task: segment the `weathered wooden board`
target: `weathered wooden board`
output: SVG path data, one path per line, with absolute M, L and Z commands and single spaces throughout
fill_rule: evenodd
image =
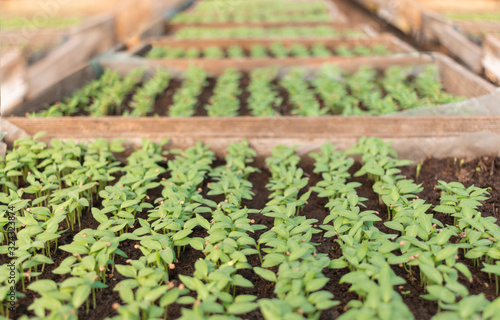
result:
M 422 160 L 429 156 L 439 157 L 450 156 L 460 157 L 469 156 L 490 155 L 500 152 L 500 116 L 493 117 L 453 117 L 441 118 L 423 117 L 390 118 L 382 117 L 337 117 L 301 118 L 291 117 L 269 118 L 222 118 L 209 120 L 198 118 L 184 119 L 162 118 L 117 119 L 113 118 L 60 118 L 36 119 L 16 118 L 8 119 L 14 124 L 26 130 L 29 135 L 42 131 L 48 132 L 44 139 L 48 142 L 52 138 L 88 141 L 97 138 L 115 139 L 126 138 L 130 148 L 140 145 L 142 138 L 150 138 L 157 141 L 167 137 L 172 139 L 170 147 L 186 148 L 200 141 L 209 144 L 218 155 L 223 155 L 230 142 L 247 138 L 261 157 L 269 156 L 273 147 L 280 144 L 301 146 L 298 154 L 304 154 L 318 150 L 321 145 L 330 141 L 341 149 L 346 149 L 353 145 L 359 137 L 374 136 L 383 138 L 394 142 L 394 147 L 402 157 L 417 160 Z
M 500 36 L 488 35 L 485 40 L 483 47 L 484 51 L 483 60 L 482 60 L 486 75 L 495 83 L 500 84 Z
M 187 0 L 129 0 L 122 4 L 122 5 L 116 12 L 114 16 L 116 27 L 116 35 L 117 39 L 124 42 L 147 24 L 153 19 L 163 17 L 163 14 L 168 10 L 181 6 Z
M 482 48 L 472 42 L 463 34 L 457 31 L 456 27 L 448 20 L 439 15 L 432 13 L 425 13 L 423 17 L 423 25 L 422 32 L 426 38 L 437 41 L 443 45 L 451 54 L 459 59 L 472 70 L 477 73 L 482 73 L 482 64 L 481 60 L 482 56 Z
M 4 112 L 9 113 L 19 99 L 30 100 L 61 80 L 70 75 L 79 67 L 93 57 L 109 49 L 120 41 L 128 38 L 142 23 L 146 23 L 151 19 L 161 17 L 166 10 L 182 5 L 187 0 L 127 0 L 110 6 L 107 14 L 87 19 L 82 25 L 62 31 L 49 30 L 45 31 L 37 31 L 23 30 L 15 32 L 10 32 L 0 36 L 5 38 L 24 39 L 29 42 L 33 39 L 37 40 L 57 38 L 66 39 L 43 59 L 26 69 L 24 74 L 20 76 L 25 82 L 15 85 L 27 87 L 22 94 L 13 95 L 14 91 L 5 91 L 5 95 L 12 96 L 3 101 L 13 101 L 8 104 L 3 104 Z M 62 7 L 53 8 L 55 16 L 59 11 L 66 12 L 63 4 Z M 92 10 L 104 10 L 106 3 Z M 2 73 L 3 78 L 14 77 Z M 68 4 L 72 11 L 77 7 Z M 29 5 L 31 0 L 26 0 Z
M 8 106 L 16 105 L 21 103 L 27 91 L 26 81 L 25 77 L 27 65 L 21 51 L 17 48 L 13 48 L 2 54 L 0 61 L 0 72 L 1 78 L 0 95 L 2 112 Z
M 355 0 L 359 3 L 378 15 L 404 32 L 413 35 L 417 40 L 437 43 L 442 45 L 450 54 L 476 73 L 481 74 L 485 73 L 489 77 L 499 72 L 492 60 L 491 50 L 486 46 L 482 47 L 470 39 L 484 40 L 486 34 L 491 33 L 500 34 L 500 22 L 464 21 L 453 21 L 444 17 L 443 13 L 483 13 L 500 12 L 500 1 L 496 0 L 408 0 L 396 0 L 392 1 L 376 0 Z
M 418 34 L 422 25 L 422 7 L 418 2 L 411 0 L 394 0 L 390 1 L 382 0 L 354 0 L 366 8 L 408 35 Z
M 27 73 L 27 82 L 29 90 L 26 98 L 30 99 L 73 72 L 75 67 L 87 61 L 92 57 L 110 48 L 115 42 L 114 24 L 113 19 L 107 18 L 103 18 L 90 25 L 86 28 L 71 36 L 69 40 L 62 46 L 53 51 L 50 55 L 30 68 Z

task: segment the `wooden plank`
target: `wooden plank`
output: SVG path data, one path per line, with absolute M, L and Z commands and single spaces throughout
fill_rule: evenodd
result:
M 453 24 L 457 25 L 459 30 L 463 33 L 469 35 L 480 38 L 480 39 L 484 39 L 485 35 L 489 33 L 495 33 L 500 34 L 500 22 L 488 21 L 458 21 Z
M 25 130 L 29 134 L 48 130 L 51 135 L 68 138 L 75 137 L 95 138 L 100 137 L 116 137 L 160 136 L 177 137 L 187 135 L 192 135 L 212 137 L 273 137 L 292 138 L 304 135 L 321 138 L 333 136 L 354 138 L 363 136 L 394 137 L 446 137 L 464 133 L 477 132 L 482 130 L 500 134 L 500 116 L 482 117 L 369 117 L 344 117 L 340 116 L 318 117 L 294 117 L 285 116 L 272 118 L 246 117 L 224 118 L 214 118 L 210 119 L 202 117 L 182 118 L 170 118 L 166 117 L 154 118 L 103 117 L 99 118 L 83 117 L 41 118 L 28 118 L 16 117 L 7 119 L 12 123 Z
M 99 19 L 71 37 L 69 41 L 55 50 L 50 56 L 31 67 L 28 72 L 27 81 L 29 89 L 28 94 L 28 99 L 35 96 L 75 71 L 75 67 L 79 66 L 87 61 L 93 56 L 102 52 L 112 46 L 115 41 L 114 36 L 114 24 L 113 19 L 106 17 L 107 18 Z
M 497 84 L 500 84 L 500 37 L 498 36 L 488 35 L 485 40 L 483 50 L 484 50 L 483 63 L 487 77 Z
M 417 34 L 422 27 L 422 19 L 423 7 L 415 1 L 409 0 L 393 0 L 389 1 L 385 0 L 354 0 L 372 12 L 376 13 L 380 17 L 406 34 Z
M 167 137 L 171 138 L 170 148 L 187 148 L 199 141 L 209 144 L 218 156 L 223 156 L 230 142 L 248 139 L 259 155 L 259 159 L 270 155 L 274 146 L 281 144 L 290 146 L 297 145 L 301 146 L 298 150 L 299 155 L 304 155 L 317 150 L 326 142 L 332 142 L 339 148 L 344 150 L 356 143 L 357 139 L 364 136 L 375 136 L 394 142 L 394 147 L 402 157 L 414 160 L 422 160 L 429 156 L 440 157 L 450 156 L 461 157 L 496 154 L 500 151 L 500 116 L 493 117 L 448 117 L 444 118 L 416 117 L 397 118 L 375 117 L 344 117 L 312 118 L 283 117 L 279 118 L 227 118 L 210 121 L 195 118 L 185 119 L 159 118 L 120 119 L 112 118 L 71 118 L 35 119 L 15 118 L 9 119 L 12 123 L 26 130 L 30 135 L 44 130 L 48 133 L 43 139 L 48 142 L 52 138 L 88 141 L 97 138 L 115 139 L 126 138 L 129 151 L 141 143 L 142 138 L 149 138 L 157 141 Z
M 468 98 L 472 97 L 476 97 L 489 94 L 495 91 L 495 87 L 494 86 L 486 82 L 480 77 L 471 73 L 462 66 L 456 63 L 449 57 L 442 55 L 436 55 L 436 62 L 439 68 L 440 78 L 443 85 L 447 91 L 456 95 L 464 96 Z
M 465 36 L 456 30 L 450 22 L 442 18 L 438 15 L 429 13 L 424 14 L 423 32 L 429 39 L 436 40 L 444 46 L 454 56 L 460 59 L 467 66 L 476 73 L 482 73 L 482 65 L 481 61 L 482 57 L 482 51 L 480 47 L 472 42 Z
M 17 48 L 13 48 L 2 54 L 2 58 L 0 60 L 0 71 L 1 79 L 0 94 L 2 114 L 6 112 L 10 112 L 14 106 L 22 102 L 27 92 L 26 75 L 27 66 L 21 51 Z
M 120 40 L 128 46 L 126 47 L 134 47 L 141 41 L 149 37 L 162 35 L 166 33 L 166 24 L 164 15 L 170 11 L 175 10 L 179 10 L 189 4 L 192 0 L 155 0 L 153 8 L 153 15 L 144 20 L 139 23 L 132 24 L 134 28 L 133 32 L 129 33 L 124 39 L 120 35 Z M 139 4 L 137 5 L 142 5 L 142 1 L 136 0 Z M 123 24 L 130 25 L 126 20 Z M 133 6 L 129 8 L 133 10 Z
M 57 101 L 61 101 L 66 97 L 70 96 L 73 92 L 80 88 L 88 82 L 96 78 L 97 76 L 93 68 L 87 64 L 82 65 L 84 66 L 79 66 L 74 72 L 62 80 L 52 84 L 44 90 L 40 92 L 27 97 L 25 101 L 21 102 L 10 110 L 3 110 L 3 115 L 6 116 L 14 114 L 19 115 L 23 115 L 26 113 L 30 113 L 49 103 Z

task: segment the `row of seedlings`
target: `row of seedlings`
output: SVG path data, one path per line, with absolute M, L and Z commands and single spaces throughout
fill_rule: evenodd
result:
M 318 221 L 300 215 L 301 210 L 306 204 L 311 193 L 311 189 L 300 195 L 301 191 L 307 186 L 309 178 L 304 177 L 303 169 L 299 168 L 300 157 L 296 153 L 296 147 L 277 146 L 272 152 L 272 156 L 266 159 L 271 175 L 270 181 L 266 187 L 271 191 L 270 200 L 262 211 L 264 215 L 274 219 L 274 226 L 259 237 L 258 244 L 258 249 L 266 253 L 261 260 L 261 267 L 255 267 L 254 271 L 264 279 L 275 283 L 274 289 L 275 299 L 262 299 L 257 302 L 265 319 L 318 319 L 322 311 L 337 305 L 338 301 L 333 300 L 333 294 L 327 290 L 322 290 L 329 280 L 321 271 L 330 265 L 330 260 L 326 254 L 318 254 L 315 247 L 317 244 L 311 242 L 313 235 L 321 231 L 312 226 Z
M 24 293 L 27 288 L 41 295 L 28 309 L 33 311 L 38 318 L 43 319 L 48 311 L 54 318 L 69 314 L 73 319 L 79 307 L 85 303 L 88 311 L 90 302 L 95 306 L 95 293 L 105 287 L 103 276 L 99 271 L 100 266 L 107 265 L 115 254 L 121 254 L 116 242 L 103 235 L 100 244 L 105 244 L 94 251 L 91 258 L 95 263 L 98 255 L 100 264 L 92 268 L 80 268 L 70 275 L 74 276 L 58 284 L 50 280 L 37 280 L 48 265 L 54 264 L 52 257 L 58 249 L 73 253 L 66 261 L 76 261 L 80 256 L 80 248 L 72 248 L 65 245 L 59 246 L 58 239 L 69 230 L 80 226 L 82 217 L 85 217 L 97 194 L 114 179 L 113 174 L 119 170 L 119 165 L 112 153 L 124 151 L 119 141 L 108 143 L 104 138 L 87 145 L 77 144 L 72 141 L 64 142 L 53 139 L 49 149 L 45 143 L 37 141 L 39 134 L 32 138 L 21 138 L 16 141 L 13 151 L 8 153 L 3 162 L 2 175 L 2 183 L 6 192 L 0 194 L 4 214 L 10 206 L 17 214 L 15 224 L 17 239 L 17 249 L 12 253 L 6 244 L 0 250 L 14 260 L 9 261 L 16 266 L 15 279 L 2 279 L 2 295 L 7 294 L 14 283 L 19 290 L 19 282 Z M 2 216 L 2 232 L 6 230 L 6 218 Z M 64 264 L 51 271 L 55 273 L 64 269 Z M 2 310 L 2 315 L 8 317 L 9 310 Z M 89 243 L 96 243 L 97 239 L 89 239 Z M 3 265 L 2 269 L 9 270 L 8 265 Z M 18 298 L 22 297 L 22 293 L 16 292 Z M 94 299 L 87 300 L 90 293 Z M 9 275 L 9 271 L 1 274 Z M 2 302 L 7 297 L 2 296 Z
M 346 283 L 351 284 L 349 291 L 353 291 L 359 296 L 359 300 L 351 300 L 345 307 L 347 311 L 338 318 L 341 319 L 348 319 L 369 317 L 375 319 L 412 319 L 413 317 L 410 311 L 403 301 L 401 296 L 394 290 L 394 286 L 404 284 L 405 280 L 397 276 L 391 268 L 385 256 L 377 251 L 380 242 L 394 235 L 385 235 L 374 226 L 374 222 L 382 220 L 378 217 L 378 212 L 371 210 L 360 211 L 366 199 L 358 197 L 356 190 L 361 184 L 357 182 L 347 182 L 351 177 L 349 170 L 354 163 L 354 159 L 347 157 L 346 153 L 335 150 L 333 143 L 322 145 L 320 153 L 312 153 L 311 156 L 315 161 L 314 173 L 321 174 L 322 178 L 312 189 L 318 193 L 318 197 L 323 197 L 328 199 L 326 206 L 330 211 L 320 228 L 325 229 L 324 238 L 335 238 L 342 251 L 342 257 L 331 261 L 330 267 L 337 269 L 349 268 L 350 272 L 341 278 L 340 283 Z
M 156 45 L 146 54 L 146 58 L 157 59 L 177 59 L 181 58 L 192 59 L 198 58 L 213 59 L 231 58 L 233 59 L 249 57 L 252 58 L 261 58 L 274 57 L 278 58 L 293 57 L 321 57 L 340 56 L 345 57 L 356 56 L 387 55 L 392 53 L 383 45 L 376 45 L 372 48 L 361 45 L 356 46 L 351 49 L 343 45 L 338 46 L 334 50 L 322 43 L 318 43 L 308 47 L 305 45 L 297 43 L 288 48 L 281 42 L 275 42 L 267 47 L 261 44 L 252 45 L 248 50 L 244 50 L 241 46 L 237 45 L 230 46 L 226 49 L 215 46 L 210 46 L 204 49 L 192 48 L 187 49 Z
M 207 185 L 209 189 L 208 196 L 224 197 L 224 201 L 208 203 L 211 208 L 211 218 L 210 222 L 199 214 L 195 219 L 207 234 L 206 238 L 195 237 L 190 240 L 190 245 L 195 249 L 204 252 L 205 259 L 200 259 L 196 262 L 193 277 L 180 275 L 181 282 L 196 296 L 191 298 L 185 303 L 192 305 L 192 309 L 182 309 L 182 319 L 240 319 L 237 315 L 248 313 L 256 309 L 256 296 L 245 294 L 237 294 L 238 288 L 252 288 L 253 284 L 238 272 L 251 268 L 247 257 L 258 253 L 255 241 L 249 234 L 266 227 L 257 224 L 247 216 L 258 211 L 242 207 L 243 200 L 251 200 L 253 196 L 252 183 L 248 181 L 248 176 L 258 170 L 250 165 L 254 160 L 256 153 L 249 145 L 248 141 L 244 140 L 238 143 L 233 143 L 228 147 L 225 164 L 217 167 L 210 173 L 213 181 Z
M 445 92 L 436 77 L 437 69 L 431 65 L 416 75 L 412 75 L 412 68 L 404 68 L 397 66 L 389 67 L 383 74 L 372 68 L 364 67 L 352 74 L 345 74 L 336 66 L 328 64 L 318 69 L 315 74 L 309 75 L 304 68 L 294 68 L 282 78 L 278 78 L 278 70 L 274 68 L 256 69 L 249 73 L 250 83 L 245 87 L 244 74 L 229 67 L 217 79 L 212 93 L 208 86 L 208 74 L 200 68 L 191 66 L 184 74 L 184 78 L 179 89 L 173 84 L 169 86 L 171 75 L 167 70 L 159 69 L 153 78 L 137 89 L 129 104 L 122 101 L 125 116 L 140 117 L 154 114 L 160 103 L 157 98 L 167 89 L 176 88 L 170 103 L 164 115 L 175 117 L 188 117 L 196 114 L 198 107 L 204 108 L 209 117 L 232 117 L 240 115 L 246 101 L 251 116 L 275 116 L 283 114 L 302 116 L 342 115 L 346 116 L 359 115 L 382 115 L 419 107 L 456 102 L 464 99 Z M 58 111 L 70 115 L 75 115 L 89 113 L 85 108 L 85 102 L 70 110 Z M 74 95 L 67 101 L 79 101 L 81 93 L 93 88 L 97 82 L 101 83 L 104 80 L 95 80 Z M 115 114 L 110 108 L 97 112 L 90 112 L 91 117 Z M 57 104 L 33 116 L 52 116 Z M 211 94 L 206 104 L 202 106 L 199 99 L 206 92 Z M 124 78 L 123 82 L 129 82 L 133 75 L 137 75 L 139 71 L 133 71 L 130 75 Z M 249 91 L 248 99 L 244 98 L 245 88 Z M 103 92 L 108 92 L 106 85 L 101 84 Z M 98 98 L 91 105 L 97 104 Z
M 458 315 L 462 318 L 471 318 L 496 319 L 500 305 L 500 299 L 490 302 L 482 295 L 470 295 L 466 287 L 459 280 L 461 274 L 471 281 L 473 276 L 465 264 L 458 262 L 460 250 L 469 248 L 466 243 L 449 243 L 450 237 L 459 236 L 454 226 L 445 226 L 431 214 L 425 213 L 431 206 L 415 195 L 423 189 L 412 181 L 400 175 L 398 167 L 408 164 L 403 160 L 397 159 L 397 155 L 390 145 L 377 138 L 364 138 L 353 149 L 353 153 L 362 154 L 363 166 L 356 175 L 367 174 L 374 182 L 373 189 L 379 196 L 381 202 L 387 206 L 389 221 L 383 223 L 389 228 L 399 232 L 401 236 L 384 240 L 380 239 L 380 246 L 377 251 L 386 255 L 390 264 L 401 264 L 409 273 L 414 265 L 419 268 L 421 285 L 429 292 L 423 298 L 438 302 L 438 310 L 447 310 L 436 315 L 436 319 L 446 319 Z M 463 202 L 471 201 L 473 207 L 478 205 L 478 200 L 484 199 L 485 189 L 472 188 L 469 193 L 473 196 Z M 444 192 L 444 201 L 450 200 Z M 468 197 L 468 194 L 462 192 L 462 196 Z M 493 230 L 499 230 L 497 225 Z M 398 250 L 401 254 L 395 255 Z M 442 205 L 437 210 L 442 210 Z M 491 244 L 495 241 L 488 240 Z M 479 219 L 480 215 L 475 218 Z

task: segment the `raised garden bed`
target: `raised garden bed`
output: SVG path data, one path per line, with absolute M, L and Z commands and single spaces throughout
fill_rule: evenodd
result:
M 182 98 L 194 88 L 188 90 L 187 86 L 195 85 L 197 89 L 192 97 L 194 104 L 184 107 L 191 110 L 189 115 L 223 115 L 213 110 L 223 110 L 224 116 L 249 115 L 310 115 L 339 114 L 352 115 L 392 113 L 398 110 L 453 101 L 452 96 L 467 98 L 485 96 L 494 92 L 494 87 L 441 55 L 416 57 L 403 55 L 392 57 L 359 57 L 349 61 L 342 59 L 321 60 L 313 59 L 300 61 L 296 59 L 278 60 L 282 70 L 273 69 L 255 70 L 263 64 L 270 67 L 269 60 L 247 59 L 244 64 L 237 63 L 237 59 L 215 63 L 206 71 L 191 67 L 187 64 L 164 70 L 156 68 L 160 65 L 152 61 L 130 59 L 124 60 L 117 59 L 101 60 L 101 66 L 119 73 L 109 72 L 98 81 L 87 83 L 96 77 L 87 67 L 83 69 L 33 101 L 19 106 L 16 111 L 17 115 L 44 110 L 46 103 L 64 102 L 64 105 L 55 105 L 51 110 L 68 115 L 85 115 L 90 110 L 91 114 L 100 116 L 126 113 L 132 116 L 157 115 L 166 116 L 172 103 L 176 105 L 188 97 Z M 142 74 L 134 69 L 146 69 L 147 79 L 140 85 Z M 255 112 L 266 104 L 265 109 L 275 110 L 271 114 Z M 436 79 L 428 65 L 436 66 L 440 80 Z M 76 88 L 81 88 L 72 99 L 65 100 Z M 225 98 L 221 102 L 224 107 L 216 102 L 222 93 Z M 333 85 L 329 78 L 344 79 Z M 266 103 L 258 103 L 264 93 L 266 97 Z M 192 80 L 181 82 L 183 76 Z M 338 98 L 329 94 L 337 91 Z M 439 93 L 442 85 L 446 93 Z M 227 105 L 227 99 L 231 100 L 231 106 Z M 265 88 L 256 88 L 265 83 Z M 102 90 L 102 99 L 97 97 Z M 229 99 L 226 94 L 232 95 L 233 99 Z M 326 67 L 323 62 L 331 62 Z M 121 80 L 118 74 L 126 77 Z M 235 87 L 222 89 L 230 85 Z M 336 106 L 342 106 L 338 111 Z M 93 93 L 86 93 L 90 89 Z M 293 68 L 300 65 L 304 67 Z
M 500 22 L 484 21 L 476 21 L 452 20 L 445 16 L 437 13 L 424 12 L 424 22 L 423 33 L 425 37 L 433 41 L 437 41 L 447 48 L 451 55 L 457 57 L 461 60 L 474 71 L 480 73 L 484 70 L 489 77 L 495 82 L 498 78 L 500 74 L 500 69 L 494 68 L 485 61 L 486 51 L 486 35 L 500 32 Z M 498 57 L 489 57 L 492 58 L 498 59 Z
M 500 32 L 500 25 L 495 14 L 500 8 L 500 4 L 495 0 L 475 1 L 466 0 L 458 1 L 417 1 L 399 0 L 391 3 L 375 0 L 357 0 L 364 6 L 406 33 L 414 36 L 421 41 L 428 41 L 441 44 L 453 57 L 457 58 L 473 71 L 480 74 L 484 71 L 491 80 L 496 82 L 500 75 L 500 70 L 498 66 L 500 59 L 489 51 L 484 43 L 486 34 Z
M 129 53 L 153 59 L 164 60 L 164 59 L 173 60 L 172 63 L 181 62 L 176 60 L 190 58 L 190 63 L 197 65 L 197 59 L 208 58 L 214 59 L 235 58 L 260 58 L 273 57 L 277 58 L 298 57 L 322 57 L 337 56 L 382 55 L 400 53 L 415 52 L 413 48 L 397 38 L 387 34 L 370 38 L 359 37 L 345 38 L 311 38 L 289 39 L 221 39 L 187 40 L 180 40 L 164 37 L 148 39 L 129 51 Z
M 62 30 L 52 29 L 43 29 L 37 30 L 37 26 L 49 23 L 50 19 L 45 16 L 39 18 L 40 12 L 46 13 L 31 1 L 7 1 L 2 8 L 8 16 L 22 16 L 27 17 L 22 20 L 25 24 L 19 29 L 7 29 L 0 34 L 3 45 L 16 46 L 27 44 L 28 61 L 31 60 L 32 64 L 28 65 L 21 59 L 11 59 L 8 66 L 2 66 L 3 109 L 7 110 L 21 100 L 30 98 L 73 72 L 75 67 L 87 62 L 92 57 L 109 49 L 114 45 L 128 37 L 132 31 L 129 21 L 131 19 L 141 24 L 160 13 L 182 5 L 185 1 L 179 0 L 165 2 L 156 0 L 144 1 L 130 0 L 125 3 L 121 2 L 119 7 L 115 9 L 113 1 L 96 6 L 86 7 L 88 10 L 81 9 L 86 5 L 70 3 L 57 6 L 51 16 L 63 17 L 74 16 L 76 11 L 82 18 L 82 24 Z M 3 70 L 22 70 L 20 74 L 6 74 Z M 36 48 L 44 48 L 37 56 L 29 55 Z M 13 87 L 23 87 L 23 90 L 9 90 Z
M 327 22 L 333 21 L 340 22 L 346 22 L 346 18 L 337 8 L 333 2 L 329 1 L 312 1 L 308 2 L 298 1 L 255 1 L 251 2 L 235 1 L 229 3 L 222 1 L 218 1 L 211 3 L 203 2 L 199 2 L 184 12 L 172 19 L 171 24 L 176 24 L 219 23 L 248 23 L 277 22 Z
M 388 313 L 398 319 L 429 319 L 434 316 L 459 317 L 456 309 L 474 316 L 494 320 L 499 311 L 498 290 L 495 286 L 498 244 L 499 158 L 491 155 L 470 160 L 461 158 L 433 159 L 411 164 L 394 154 L 379 140 L 359 140 L 352 153 L 363 156 L 361 165 L 327 144 L 312 157 L 298 157 L 295 148 L 272 145 L 273 155 L 252 152 L 259 144 L 240 143 L 209 148 L 198 144 L 180 154 L 147 141 L 123 163 L 115 161 L 123 150 L 118 144 L 99 141 L 89 146 L 53 141 L 52 146 L 24 139 L 9 155 L 6 172 L 20 172 L 13 178 L 2 175 L 5 187 L 16 192 L 1 194 L 2 213 L 12 204 L 19 244 L 27 249 L 0 258 L 4 266 L 19 256 L 24 256 L 24 264 L 15 268 L 16 291 L 26 295 L 18 298 L 11 316 L 22 317 L 69 314 L 83 318 L 100 319 L 131 314 L 138 307 L 144 317 L 166 317 L 170 319 L 223 315 L 248 319 L 272 319 L 271 312 L 299 319 L 353 318 L 359 312 L 372 313 L 373 317 Z M 105 161 L 95 172 L 80 172 L 90 161 Z M 140 265 L 144 263 L 139 277 L 150 277 L 149 282 L 138 278 L 141 289 L 137 290 L 133 280 Z M 207 284 L 226 280 L 235 282 L 220 287 L 201 291 Z M 52 162 L 48 169 L 33 170 L 31 166 L 45 159 Z M 16 161 L 25 152 L 37 156 L 27 164 Z M 67 175 L 60 181 L 51 167 L 63 167 Z M 45 250 L 37 252 L 29 245 L 35 238 Z M 295 289 L 282 292 L 279 287 L 293 281 Z M 231 292 L 221 300 L 210 298 L 226 291 L 228 285 Z M 57 296 L 57 307 L 46 302 L 49 296 Z M 298 277 L 292 281 L 287 275 L 288 265 Z M 62 154 L 60 161 L 49 156 L 56 151 Z M 292 182 L 284 178 L 289 171 L 296 177 Z M 72 152 L 61 151 L 78 149 L 84 161 Z M 59 185 L 60 191 L 50 196 L 50 189 Z M 284 240 L 282 249 L 272 244 Z M 308 155 L 312 146 L 306 143 L 304 147 Z M 235 235 L 241 240 L 230 246 Z M 215 273 L 206 280 L 205 272 Z

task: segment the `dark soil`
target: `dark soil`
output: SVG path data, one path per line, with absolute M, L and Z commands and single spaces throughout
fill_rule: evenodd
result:
M 159 97 L 156 100 L 153 112 L 152 112 L 147 116 L 156 115 L 163 116 L 167 116 L 169 111 L 170 107 L 174 102 L 173 97 L 175 93 L 182 85 L 182 81 L 178 79 L 172 79 L 170 82 L 168 87 L 164 93 Z
M 439 204 L 440 191 L 435 189 L 439 179 L 447 182 L 458 181 L 467 186 L 472 185 L 491 188 L 489 198 L 480 209 L 484 216 L 492 216 L 499 219 L 500 193 L 500 157 L 490 156 L 465 161 L 460 165 L 461 159 L 429 159 L 422 162 L 420 174 L 416 177 L 416 164 L 402 168 L 402 174 L 422 185 L 424 190 L 418 195 L 432 205 Z M 437 313 L 437 304 L 421 298 L 425 291 L 420 285 L 419 273 L 414 270 L 409 274 L 403 267 L 393 266 L 395 273 L 406 280 L 406 284 L 397 288 L 416 319 L 429 319 Z M 117 314 L 110 306 L 115 302 L 121 303 L 118 293 L 113 290 L 114 285 L 124 279 L 121 275 L 108 270 L 110 288 L 97 293 L 97 309 L 91 309 L 87 315 L 83 307 L 79 310 L 79 319 L 103 319 Z M 349 286 L 345 284 L 340 285 L 339 280 L 349 271 L 346 269 L 338 270 L 326 268 L 323 272 L 330 279 L 325 288 L 333 293 L 336 300 L 340 301 L 340 305 L 323 312 L 320 319 L 333 319 L 343 313 L 345 306 L 350 300 L 358 298 L 356 294 L 348 291 Z M 472 295 L 482 293 L 490 300 L 496 299 L 494 283 L 491 283 L 487 275 L 483 273 L 460 253 L 460 261 L 466 264 L 473 273 L 473 280 L 471 284 L 465 279 L 460 279 Z M 260 167 L 261 172 L 252 174 L 249 179 L 253 184 L 254 199 L 242 203 L 249 208 L 261 209 L 265 207 L 270 193 L 265 187 L 270 177 L 269 171 L 264 167 Z M 357 191 L 359 196 L 369 198 L 365 203 L 368 210 L 378 210 L 383 221 L 375 224 L 382 232 L 394 233 L 383 225 L 387 218 L 387 209 L 378 203 L 378 198 L 372 189 L 372 183 L 365 177 L 351 179 L 363 184 Z M 188 246 L 181 254 L 175 269 L 169 271 L 170 280 L 176 285 L 180 284 L 178 274 L 191 276 L 194 271 L 194 263 L 204 254 Z M 274 287 L 272 283 L 262 279 L 250 270 L 243 270 L 239 272 L 254 284 L 254 288 L 236 290 L 238 294 L 251 294 L 263 298 L 272 298 Z M 316 219 L 320 225 L 328 214 L 325 205 L 327 201 L 318 197 L 313 193 L 302 213 L 308 218 Z M 342 254 L 338 245 L 331 239 L 323 238 L 323 232 L 313 237 L 313 242 L 318 244 L 316 252 L 327 254 L 332 259 L 339 258 Z M 66 252 L 59 250 L 52 258 L 56 264 L 46 266 L 41 278 L 61 282 L 69 275 L 55 275 L 50 272 L 68 256 Z M 27 308 L 36 295 L 28 289 L 25 296 L 18 300 L 15 315 L 15 319 L 24 314 L 33 315 Z M 135 241 L 125 241 L 120 244 L 120 249 L 124 251 L 130 259 L 137 259 L 141 254 L 139 250 L 134 249 Z M 310 178 L 309 185 L 304 190 L 320 181 L 321 177 L 313 172 L 313 165 L 302 163 L 305 175 Z M 259 213 L 253 213 L 249 216 L 257 223 L 271 227 L 274 220 Z M 79 230 L 67 230 L 59 240 L 59 245 L 71 243 L 73 237 Z M 83 228 L 96 228 L 98 223 L 87 213 L 82 220 Z M 181 306 L 174 304 L 168 310 L 169 319 L 177 319 L 181 313 Z M 445 224 L 453 224 L 453 219 L 443 214 L 434 213 L 434 216 Z M 243 318 L 249 319 L 264 319 L 258 309 Z M 204 237 L 207 233 L 198 226 L 190 237 Z M 206 196 L 208 179 L 202 188 L 204 196 L 216 201 L 222 201 L 221 197 Z M 249 256 L 249 263 L 253 266 L 260 266 L 258 255 Z M 162 195 L 158 188 L 150 193 L 151 201 Z M 126 258 L 116 256 L 116 264 L 126 264 Z M 361 166 L 356 163 L 350 171 L 354 174 Z M 266 230 L 261 230 L 252 235 L 255 240 Z M 213 167 L 225 164 L 222 160 L 216 160 Z M 142 218 L 147 218 L 147 212 L 138 215 Z M 0 257 L 0 262 L 5 263 L 5 257 Z M 22 291 L 20 283 L 16 289 Z M 60 226 L 66 228 L 65 223 Z

